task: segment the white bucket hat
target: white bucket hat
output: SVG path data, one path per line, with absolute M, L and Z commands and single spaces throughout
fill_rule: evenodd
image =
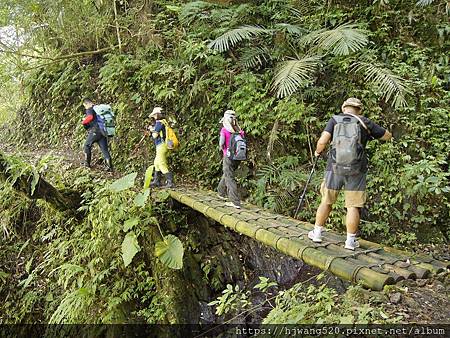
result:
M 158 114 L 162 114 L 162 108 L 160 107 L 155 107 L 152 112 L 149 116 L 150 118 L 156 116 Z

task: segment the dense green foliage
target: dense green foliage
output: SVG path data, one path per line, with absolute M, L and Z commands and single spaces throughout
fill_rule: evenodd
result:
M 64 176 L 53 174 L 62 163 L 47 161 L 46 172 L 61 187 L 70 187 L 76 189 L 82 186 L 84 191 L 82 209 L 88 213 L 82 222 L 63 213 L 58 213 L 45 203 L 30 201 L 15 192 L 8 183 L 2 183 L 0 213 L 0 218 L 3 231 L 3 239 L 0 247 L 1 257 L 0 273 L 1 279 L 0 295 L 5 301 L 2 305 L 0 322 L 4 323 L 41 321 L 53 323 L 113 323 L 131 321 L 160 322 L 165 317 L 164 302 L 158 298 L 154 279 L 151 274 L 153 264 L 160 264 L 153 261 L 152 246 L 147 234 L 156 228 L 157 221 L 150 203 L 140 204 L 136 200 L 140 194 L 120 186 L 120 181 L 115 186 L 100 178 L 92 176 L 81 170 L 68 170 Z M 23 172 L 24 167 L 15 164 L 9 169 Z M 74 175 L 79 178 L 73 180 Z
M 410 245 L 418 242 L 442 242 L 450 236 L 450 186 L 449 182 L 450 116 L 450 84 L 448 8 L 445 1 L 387 0 L 293 1 L 206 1 L 184 2 L 164 0 L 82 0 L 10 0 L 0 4 L 0 23 L 20 28 L 26 40 L 19 49 L 2 45 L 0 123 L 16 109 L 20 98 L 24 103 L 2 132 L 14 141 L 32 145 L 69 147 L 79 152 L 86 134 L 80 123 L 82 116 L 81 98 L 87 96 L 112 105 L 117 113 L 117 135 L 112 144 L 112 152 L 117 168 L 124 172 L 139 172 L 141 177 L 152 160 L 153 148 L 148 140 L 133 154 L 154 105 L 163 106 L 180 136 L 181 148 L 170 158 L 179 183 L 192 182 L 209 187 L 217 185 L 221 170 L 217 145 L 219 121 L 225 109 L 234 109 L 250 140 L 250 160 L 240 168 L 239 182 L 250 201 L 279 212 L 292 213 L 311 166 L 315 143 L 329 118 L 338 112 L 343 101 L 350 96 L 360 97 L 364 104 L 364 114 L 394 133 L 393 143 L 369 143 L 368 215 L 361 225 L 362 236 L 394 245 Z M 154 282 L 147 272 L 148 263 L 142 256 L 139 264 L 124 265 L 121 246 L 126 236 L 130 247 L 143 240 L 142 234 L 153 221 L 152 210 L 144 210 L 132 203 L 135 192 L 126 191 L 111 195 L 106 192 L 105 182 L 88 179 L 85 173 L 71 171 L 69 176 L 57 179 L 86 190 L 84 204 L 90 215 L 81 225 L 49 210 L 47 206 L 15 197 L 11 190 L 4 188 L 1 193 L 1 221 L 4 232 L 10 239 L 2 244 L 2 260 L 10 263 L 14 257 L 25 257 L 21 265 L 20 291 L 4 306 L 9 321 L 27 320 L 30 310 L 43 309 L 45 319 L 55 322 L 86 320 L 86 312 L 93 322 L 120 322 L 125 307 L 134 306 L 132 313 L 140 320 L 155 322 L 162 318 L 160 300 L 154 293 Z M 318 189 L 325 164 L 321 160 L 300 217 L 312 222 L 319 200 Z M 343 200 L 338 201 L 329 223 L 330 228 L 343 229 Z M 122 225 L 127 214 L 150 221 L 135 224 L 131 234 L 125 235 Z M 36 230 L 28 243 L 26 237 L 30 211 L 39 213 Z M 0 270 L 1 293 L 6 295 L 9 276 Z M 44 271 L 50 276 L 41 286 L 34 277 Z M 281 297 L 278 314 L 290 318 Z M 304 300 L 317 290 L 302 290 Z M 334 295 L 322 290 L 330 305 Z M 316 318 L 315 309 L 309 309 L 310 322 Z M 35 266 L 36 256 L 49 258 Z M 107 284 L 103 282 L 114 275 L 122 276 Z M 17 226 L 22 232 L 20 236 L 11 235 Z M 20 300 L 22 312 L 13 309 Z M 34 243 L 44 241 L 45 248 Z M 96 303 L 96 312 L 89 306 Z
M 217 141 L 218 120 L 226 108 L 237 110 L 243 128 L 248 132 L 251 142 L 250 161 L 241 170 L 241 183 L 256 202 L 288 212 L 293 208 L 305 177 L 315 142 L 328 118 L 339 111 L 340 104 L 348 96 L 359 96 L 364 102 L 366 115 L 394 132 L 395 141 L 387 144 L 372 143 L 369 147 L 371 162 L 369 177 L 369 216 L 362 228 L 363 234 L 387 239 L 390 244 L 413 242 L 427 234 L 436 237 L 448 236 L 449 194 L 448 176 L 449 114 L 445 108 L 449 103 L 450 68 L 444 51 L 448 48 L 447 14 L 439 1 L 426 6 L 413 1 L 364 3 L 351 1 L 339 1 L 325 4 L 320 1 L 297 2 L 281 1 L 246 2 L 234 5 L 198 1 L 180 5 L 169 1 L 145 2 L 117 2 L 118 14 L 114 15 L 112 3 L 107 1 L 85 2 L 82 7 L 84 13 L 95 13 L 96 21 L 89 17 L 82 26 L 71 26 L 71 36 L 67 37 L 65 27 L 74 20 L 79 7 L 65 0 L 51 5 L 37 1 L 41 21 L 49 26 L 35 34 L 35 46 L 42 46 L 42 52 L 54 58 L 56 52 L 64 55 L 116 45 L 121 36 L 121 51 L 117 48 L 101 54 L 54 62 L 28 72 L 24 80 L 29 94 L 28 102 L 15 123 L 29 137 L 54 144 L 68 144 L 78 150 L 84 139 L 84 132 L 79 123 L 82 111 L 79 100 L 87 94 L 100 101 L 112 103 L 118 114 L 118 136 L 112 145 L 119 168 L 143 170 L 151 160 L 152 148 L 148 143 L 129 159 L 146 123 L 146 117 L 155 104 L 165 108 L 181 136 L 182 147 L 172 158 L 172 166 L 188 180 L 215 186 L 220 172 L 220 160 L 214 145 Z M 317 201 L 318 172 L 315 188 L 310 190 L 308 207 L 301 216 L 311 221 Z M 61 23 L 48 19 L 57 8 L 63 8 Z M 342 227 L 340 218 L 336 213 L 331 221 L 332 227 Z M 103 22 L 120 25 L 119 31 L 104 28 Z M 277 99 L 274 86 L 283 91 L 285 99 Z M 15 10 L 29 12 L 18 0 Z M 300 60 L 295 64 L 289 64 L 291 58 Z M 53 10 L 43 13 L 47 5 Z M 440 230 L 429 232 L 430 226 Z M 53 40 L 54 35 L 65 38 Z

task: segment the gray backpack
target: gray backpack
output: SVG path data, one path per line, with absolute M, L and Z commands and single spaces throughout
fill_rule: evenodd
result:
M 333 117 L 336 122 L 333 132 L 332 148 L 333 164 L 333 171 L 337 174 L 346 176 L 360 174 L 364 155 L 364 148 L 361 142 L 361 125 L 368 131 L 367 127 L 364 123 L 358 116 L 351 114 L 346 114 L 344 115 L 336 115 Z
M 230 138 L 230 142 L 229 146 L 227 150 L 227 157 L 232 160 L 241 161 L 246 160 L 247 158 L 247 143 L 245 138 L 239 133 L 233 133 Z

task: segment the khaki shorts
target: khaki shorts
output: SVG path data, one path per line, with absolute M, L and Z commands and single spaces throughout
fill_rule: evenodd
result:
M 345 176 L 337 175 L 331 171 L 326 171 L 325 173 L 324 180 L 321 185 L 321 189 L 322 203 L 331 205 L 335 203 L 338 197 L 339 191 L 344 189 L 345 205 L 346 209 L 352 207 L 362 208 L 366 201 L 366 173 L 349 176 Z

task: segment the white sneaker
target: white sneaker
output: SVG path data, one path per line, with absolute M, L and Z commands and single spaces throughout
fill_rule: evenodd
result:
M 217 197 L 223 200 L 224 200 L 228 199 L 226 197 L 219 194 L 217 194 Z
M 357 247 L 358 249 L 360 245 L 358 241 L 356 240 L 348 240 L 348 238 L 345 242 L 345 244 L 344 248 L 347 249 L 354 251 Z
M 322 238 L 321 234 L 316 234 L 318 233 L 314 230 L 311 230 L 308 234 L 308 238 L 312 240 L 314 242 L 318 243 L 322 242 Z
M 228 206 L 233 207 L 237 209 L 241 209 L 241 206 L 233 203 L 234 202 L 226 202 L 225 205 Z

